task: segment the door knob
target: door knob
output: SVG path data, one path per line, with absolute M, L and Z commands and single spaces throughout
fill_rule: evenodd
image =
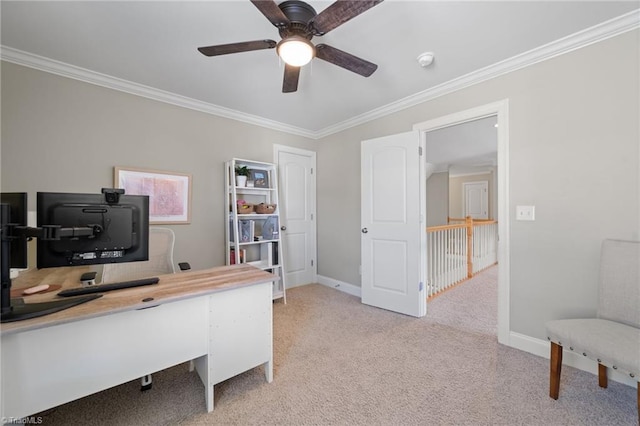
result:
M 284 226 L 280 226 L 282 227 L 280 228 L 282 231 L 286 231 L 286 226 L 282 225 Z
M 362 228 L 361 232 L 365 234 L 368 233 L 368 229 L 365 227 L 366 228 Z

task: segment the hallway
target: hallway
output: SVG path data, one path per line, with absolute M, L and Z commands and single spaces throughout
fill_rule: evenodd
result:
M 436 323 L 453 327 L 462 330 L 497 336 L 497 309 L 498 265 L 495 265 L 479 273 L 469 280 L 465 281 L 437 296 L 427 303 L 427 319 Z

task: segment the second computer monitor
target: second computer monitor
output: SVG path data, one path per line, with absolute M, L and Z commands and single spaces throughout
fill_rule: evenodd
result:
M 80 234 L 80 230 L 91 228 L 95 230 L 92 236 L 82 236 L 51 241 L 38 240 L 37 259 L 38 268 L 127 262 L 148 260 L 149 208 L 149 196 L 129 195 L 118 195 L 115 199 L 108 194 L 94 194 L 39 192 L 37 196 L 37 218 L 38 226 L 55 225 L 65 228 L 78 228 Z

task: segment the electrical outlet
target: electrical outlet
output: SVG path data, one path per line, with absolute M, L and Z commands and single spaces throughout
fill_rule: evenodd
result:
M 534 221 L 535 219 L 535 206 L 516 206 L 516 220 L 523 221 Z

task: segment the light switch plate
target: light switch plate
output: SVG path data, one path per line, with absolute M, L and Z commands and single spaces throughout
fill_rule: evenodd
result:
M 516 220 L 523 221 L 534 221 L 535 219 L 535 206 L 516 206 Z

